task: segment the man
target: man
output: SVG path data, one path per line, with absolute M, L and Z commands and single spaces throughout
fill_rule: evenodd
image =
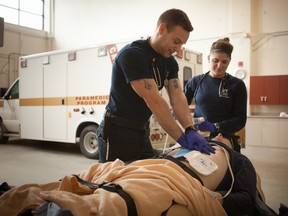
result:
M 178 79 L 178 65 L 172 54 L 180 50 L 181 46 L 187 42 L 190 33 L 193 29 L 188 17 L 183 11 L 176 9 L 171 9 L 166 11 L 159 17 L 156 30 L 152 37 L 145 40 L 139 40 L 125 46 L 118 54 L 113 65 L 111 89 L 105 116 L 97 131 L 99 147 L 99 162 L 113 161 L 118 158 L 124 161 L 128 161 L 147 158 L 153 156 L 153 149 L 149 137 L 149 120 L 152 113 L 165 131 L 182 146 L 189 149 L 195 149 L 208 154 L 214 151 L 204 138 L 196 133 L 192 125 L 192 120 L 184 93 Z M 166 101 L 162 97 L 159 92 L 164 86 L 168 93 L 173 111 L 181 126 L 185 129 L 184 133 L 173 117 Z

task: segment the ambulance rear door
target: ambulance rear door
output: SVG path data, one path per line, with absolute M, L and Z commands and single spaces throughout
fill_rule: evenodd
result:
M 44 97 L 43 106 L 43 125 L 44 139 L 51 140 L 61 141 L 66 141 L 67 133 L 67 108 L 66 104 L 67 86 L 66 80 L 67 72 L 67 61 L 68 60 L 64 59 L 65 54 L 59 54 L 48 57 L 47 55 L 46 63 L 43 66 L 43 99 Z

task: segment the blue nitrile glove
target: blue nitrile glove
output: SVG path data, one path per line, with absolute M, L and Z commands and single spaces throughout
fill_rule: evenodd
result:
M 212 123 L 208 121 L 203 121 L 205 122 L 202 122 L 198 124 L 197 125 L 198 129 L 201 131 L 209 131 L 213 133 L 217 131 L 217 129 L 214 123 Z
M 177 140 L 178 143 L 185 148 L 192 150 L 196 150 L 206 154 L 215 153 L 215 149 L 212 147 L 210 145 L 206 139 L 195 131 L 196 130 L 190 129 L 192 130 L 187 131 L 185 135 L 184 132 L 181 137 Z

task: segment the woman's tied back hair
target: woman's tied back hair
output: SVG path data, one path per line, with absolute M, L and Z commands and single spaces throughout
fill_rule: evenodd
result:
M 222 52 L 226 53 L 230 58 L 233 50 L 233 45 L 228 41 L 230 41 L 229 38 L 225 37 L 226 38 L 220 39 L 218 40 L 213 43 L 210 49 L 210 53 L 217 52 Z
M 157 24 L 157 28 L 161 23 L 165 23 L 167 28 L 168 32 L 172 30 L 173 28 L 177 26 L 181 26 L 182 28 L 188 32 L 194 31 L 191 23 L 187 15 L 184 11 L 177 9 L 169 9 L 161 14 L 159 18 Z

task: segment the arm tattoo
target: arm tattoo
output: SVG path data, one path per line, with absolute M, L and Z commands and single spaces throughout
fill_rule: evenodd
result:
M 144 84 L 146 89 L 151 90 L 152 87 L 150 83 L 145 79 L 144 80 Z
M 173 79 L 173 84 L 175 88 L 179 88 L 178 84 L 177 79 Z

